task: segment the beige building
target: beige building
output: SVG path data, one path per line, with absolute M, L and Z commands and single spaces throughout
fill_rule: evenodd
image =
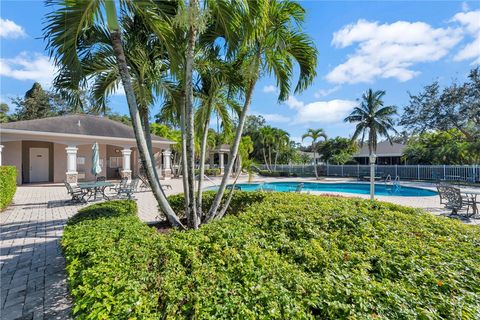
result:
M 17 168 L 17 184 L 48 182 L 61 182 L 65 180 L 70 182 L 94 180 L 95 176 L 91 173 L 92 163 L 92 148 L 94 143 L 98 142 L 100 149 L 100 163 L 102 171 L 99 175 L 104 176 L 108 179 L 117 179 L 123 176 L 131 177 L 137 175 L 140 169 L 138 152 L 134 135 L 133 129 L 125 124 L 102 117 L 78 114 L 0 124 L 0 165 L 11 165 Z M 162 179 L 170 178 L 171 173 L 171 145 L 176 143 L 161 137 L 152 136 L 152 145 L 157 169 Z

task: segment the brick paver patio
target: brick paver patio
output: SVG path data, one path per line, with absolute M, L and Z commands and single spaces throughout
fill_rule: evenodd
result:
M 23 319 L 69 319 L 70 313 L 70 299 L 66 283 L 65 264 L 59 244 L 66 220 L 77 212 L 81 205 L 73 205 L 67 202 L 68 198 L 64 185 L 35 185 L 18 187 L 13 204 L 5 211 L 0 213 L 0 262 L 1 274 L 0 319 L 4 320 Z M 151 192 L 142 192 L 136 194 L 140 217 L 147 222 L 157 219 L 156 203 Z M 175 191 L 181 181 L 172 181 Z M 167 194 L 174 193 L 170 189 Z

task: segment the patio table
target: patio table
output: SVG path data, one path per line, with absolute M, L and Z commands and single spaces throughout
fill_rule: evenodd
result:
M 92 182 L 88 182 L 78 183 L 78 186 L 83 190 L 88 190 L 86 191 L 90 194 L 88 198 L 87 197 L 87 202 L 93 195 L 95 201 L 98 193 L 100 193 L 104 199 L 110 200 L 110 198 L 105 194 L 105 190 L 107 187 L 111 187 L 115 185 L 111 182 L 103 181 L 90 181 Z
M 472 201 L 472 205 L 473 213 L 472 217 L 477 218 L 477 213 L 478 215 L 479 211 L 477 204 L 480 203 L 480 202 L 477 201 L 477 197 L 480 196 L 480 191 L 475 191 L 471 190 L 467 191 L 465 190 L 460 191 Z

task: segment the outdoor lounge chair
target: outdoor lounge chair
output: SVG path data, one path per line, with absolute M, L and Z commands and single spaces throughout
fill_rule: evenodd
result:
M 446 190 L 449 186 L 443 183 L 438 183 L 436 186 L 440 200 L 440 204 L 445 204 L 444 194 Z
M 236 185 L 232 186 L 233 185 L 227 185 L 226 188 L 228 190 L 232 190 L 233 187 L 233 190 L 237 190 L 241 191 L 242 190 L 240 186 Z
M 87 193 L 76 185 L 72 185 L 66 181 L 64 181 L 64 184 L 66 188 L 68 193 L 71 197 L 71 202 L 76 203 L 86 203 L 85 196 Z
M 128 178 L 125 177 L 121 179 L 120 183 L 117 184 L 109 188 L 109 190 L 114 190 L 115 192 L 119 192 L 117 191 L 121 188 L 127 187 L 126 186 L 128 183 Z
M 462 196 L 461 189 L 450 186 L 443 186 L 442 192 L 442 196 L 445 200 L 445 208 L 452 210 L 451 215 L 458 215 L 458 212 L 466 206 L 466 215 L 468 216 L 470 206 L 473 205 L 472 201 L 470 198 Z
M 117 196 L 120 198 L 124 197 L 130 199 L 134 198 L 133 197 L 133 193 L 136 192 L 139 183 L 139 179 L 137 178 L 132 180 L 130 181 L 132 182 L 120 186 L 117 191 Z

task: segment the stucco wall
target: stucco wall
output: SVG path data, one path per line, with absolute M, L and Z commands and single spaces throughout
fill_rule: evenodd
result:
M 54 181 L 55 182 L 57 183 L 62 182 L 66 179 L 67 163 L 67 156 L 65 148 L 67 148 L 67 145 L 63 144 L 55 143 L 54 146 Z
M 22 184 L 22 141 L 13 141 L 11 142 L 1 142 L 4 147 L 2 151 L 2 165 L 16 166 L 17 171 L 17 183 L 18 185 Z

